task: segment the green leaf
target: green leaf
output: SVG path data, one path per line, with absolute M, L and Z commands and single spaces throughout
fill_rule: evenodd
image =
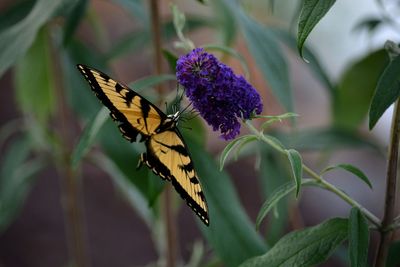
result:
M 174 73 L 176 72 L 176 67 L 178 58 L 175 54 L 168 50 L 164 49 L 163 48 L 162 52 L 166 61 L 167 61 L 170 68 L 170 71 Z
M 262 194 L 262 199 L 270 199 L 278 188 L 290 181 L 293 185 L 293 190 L 295 190 L 295 183 L 292 181 L 290 169 L 288 167 L 287 157 L 276 151 L 272 148 L 266 145 L 261 150 L 261 158 L 259 176 L 259 187 Z M 276 216 L 265 225 L 267 229 L 264 235 L 268 244 L 273 245 L 282 237 L 288 227 L 289 213 L 289 203 L 292 199 L 290 195 L 285 195 L 273 208 L 279 216 Z M 259 228 L 259 225 L 255 226 Z
M 369 129 L 373 128 L 379 119 L 389 106 L 396 101 L 400 94 L 400 56 L 398 56 L 392 60 L 391 60 L 380 77 L 373 96 L 369 112 Z
M 14 25 L 3 30 L 0 34 L 0 76 L 16 61 L 21 58 L 33 43 L 37 33 L 42 26 L 48 21 L 61 5 L 64 1 L 44 0 L 38 0 L 27 16 Z
M 203 146 L 207 145 L 206 144 L 207 131 L 201 118 L 197 117 L 193 118 L 189 119 L 191 120 L 184 121 L 181 125 L 183 124 L 183 127 L 180 127 L 180 131 L 183 135 L 185 139 L 189 138 L 194 142 Z
M 270 29 L 264 27 L 244 14 L 240 13 L 240 23 L 249 49 L 255 61 L 275 96 L 287 111 L 293 111 L 293 104 L 291 86 L 289 82 L 288 67 L 284 56 Z
M 107 70 L 107 65 L 102 59 L 100 54 L 93 49 L 91 49 L 82 43 L 74 39 L 73 38 L 65 49 L 67 52 L 65 57 L 62 57 L 62 64 L 66 94 L 68 105 L 75 113 L 85 120 L 92 119 L 94 114 L 96 114 L 100 108 L 101 104 L 90 89 L 87 82 L 79 72 L 76 67 L 76 64 L 81 63 L 98 69 Z
M 32 148 L 30 142 L 26 137 L 22 137 L 11 143 L 9 149 L 4 154 L 3 160 L 0 169 L 0 233 L 4 231 L 12 221 L 16 218 L 22 207 L 27 195 L 33 184 L 32 176 L 43 168 L 44 165 L 42 161 L 37 159 L 33 159 L 29 161 L 26 161 Z
M 246 142 L 248 140 L 257 140 L 258 138 L 257 136 L 250 134 L 248 135 L 244 135 L 239 137 L 228 143 L 222 152 L 220 158 L 220 170 L 222 170 L 224 166 L 226 160 L 229 155 L 230 152 L 242 142 Z
M 308 36 L 313 29 L 317 24 L 325 15 L 336 1 L 337 0 L 326 0 L 322 1 L 316 0 L 304 0 L 299 19 L 298 28 L 297 43 L 299 54 L 303 59 L 303 46 Z
M 352 173 L 358 177 L 372 189 L 372 185 L 368 178 L 361 170 L 354 166 L 350 164 L 338 164 L 338 165 L 326 167 L 322 172 L 322 174 L 323 174 L 334 169 L 336 169 L 340 168 Z
M 55 110 L 55 87 L 53 61 L 50 52 L 49 36 L 46 30 L 42 29 L 38 33 L 35 41 L 27 52 L 24 58 L 18 62 L 15 71 L 15 81 L 17 102 L 22 110 L 27 114 L 34 114 L 41 124 L 45 124 Z
M 6 28 L 10 27 L 14 24 L 15 24 L 29 14 L 36 1 L 34 0 L 27 0 L 23 1 L 18 1 L 9 8 L 1 13 L 0 16 L 0 32 L 4 31 Z
M 273 192 L 271 194 L 268 198 L 263 204 L 257 216 L 256 223 L 256 227 L 258 230 L 260 226 L 262 221 L 268 214 L 271 209 L 275 207 L 282 198 L 286 196 L 293 191 L 298 188 L 297 182 L 290 181 L 280 186 Z M 316 183 L 314 180 L 310 179 L 304 179 L 300 182 L 304 185 L 315 185 Z
M 286 150 L 287 155 L 292 169 L 292 174 L 294 179 L 296 183 L 296 197 L 298 197 L 299 192 L 300 192 L 303 168 L 302 164 L 302 160 L 301 155 L 297 151 L 293 149 L 288 149 L 290 150 Z
M 76 3 L 72 8 L 72 9 L 67 16 L 65 23 L 63 37 L 63 44 L 66 45 L 69 43 L 85 14 L 88 7 L 89 0 L 80 0 L 76 2 Z
M 179 10 L 177 6 L 174 4 L 170 4 L 171 13 L 172 13 L 174 27 L 177 35 L 180 41 L 175 43 L 175 45 L 185 49 L 187 51 L 189 51 L 195 48 L 195 47 L 192 41 L 186 38 L 183 33 L 183 29 L 185 25 L 186 19 L 185 14 Z
M 362 267 L 367 266 L 368 251 L 369 239 L 369 229 L 367 221 L 361 212 L 358 208 L 353 207 L 351 210 L 348 227 L 349 249 L 349 256 L 351 264 L 351 267 Z
M 93 143 L 97 134 L 108 118 L 109 111 L 104 106 L 89 122 L 85 128 L 81 137 L 72 154 L 71 164 L 73 168 L 76 168 L 78 164 L 82 158 L 87 152 L 89 148 Z
M 101 154 L 94 154 L 92 157 L 93 163 L 98 167 L 110 175 L 111 180 L 117 189 L 127 201 L 130 205 L 136 212 L 143 221 L 150 227 L 151 227 L 154 221 L 154 215 L 150 209 L 147 201 L 144 196 L 129 180 L 125 175 L 112 160 Z
M 209 209 L 210 219 L 210 223 L 209 227 L 204 226 L 199 220 L 197 220 L 204 235 L 213 250 L 222 260 L 226 266 L 237 266 L 246 259 L 263 253 L 267 248 L 261 236 L 257 234 L 251 222 L 247 216 L 240 202 L 230 178 L 224 171 L 220 171 L 210 155 L 205 152 L 202 147 L 190 140 L 186 140 L 196 169 L 200 178 Z
M 266 115 L 257 115 L 253 118 L 267 118 L 268 120 L 263 123 L 260 128 L 262 129 L 266 129 L 269 126 L 275 122 L 282 122 L 282 120 L 290 118 L 297 117 L 298 115 L 298 114 L 290 112 L 283 114 L 274 116 Z
M 303 267 L 312 266 L 316 266 L 326 261 L 336 248 L 346 239 L 348 230 L 347 227 L 348 219 L 334 218 L 316 226 L 307 228 L 303 230 L 291 232 L 278 241 L 266 254 L 248 260 L 239 266 L 242 267 L 262 267 L 266 266 L 270 267 L 293 266 Z
M 380 75 L 388 62 L 388 58 L 385 51 L 381 49 L 370 54 L 350 66 L 345 72 L 341 79 L 335 92 L 333 107 L 334 123 L 339 127 L 353 130 L 362 123 L 367 115 L 373 94 Z

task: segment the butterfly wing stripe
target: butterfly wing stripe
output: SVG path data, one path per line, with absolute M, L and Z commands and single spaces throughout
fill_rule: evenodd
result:
M 194 169 L 192 161 L 190 157 L 186 146 L 177 130 L 168 130 L 155 135 L 154 135 L 146 142 L 147 150 L 147 154 L 145 158 L 147 165 L 154 170 L 156 174 L 163 173 L 166 177 L 166 179 L 170 180 L 178 193 L 204 222 L 208 225 L 209 223 L 207 206 L 200 182 Z
M 145 99 L 131 90 L 126 86 L 115 81 L 105 74 L 99 71 L 87 67 L 83 65 L 77 65 L 80 71 L 88 81 L 96 95 L 105 106 L 110 109 L 112 118 L 122 123 L 119 127 L 124 136 L 134 142 L 139 131 L 142 135 L 149 136 L 155 133 L 156 130 L 162 123 L 166 119 L 166 115 L 155 106 Z

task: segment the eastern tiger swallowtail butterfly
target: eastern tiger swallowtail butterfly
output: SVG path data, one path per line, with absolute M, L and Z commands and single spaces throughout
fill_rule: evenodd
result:
M 110 115 L 114 121 L 120 124 L 118 126 L 124 138 L 132 142 L 136 141 L 137 135 L 141 134 L 141 141 L 145 141 L 146 152 L 140 155 L 140 164 L 144 163 L 156 174 L 165 180 L 171 181 L 175 189 L 191 208 L 201 219 L 207 225 L 209 225 L 209 220 L 207 204 L 201 186 L 200 182 L 195 170 L 186 145 L 177 127 L 177 123 L 179 118 L 180 112 L 170 115 L 166 115 L 157 107 L 125 85 L 112 79 L 107 75 L 95 69 L 80 64 L 76 66 L 90 84 L 91 88 L 99 99 L 110 111 Z

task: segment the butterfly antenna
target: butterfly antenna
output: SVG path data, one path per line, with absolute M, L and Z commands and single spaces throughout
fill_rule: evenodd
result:
M 184 109 L 180 111 L 180 115 L 181 114 L 187 110 L 188 108 L 192 106 L 192 102 L 190 102 Z M 193 110 L 193 107 L 192 108 Z

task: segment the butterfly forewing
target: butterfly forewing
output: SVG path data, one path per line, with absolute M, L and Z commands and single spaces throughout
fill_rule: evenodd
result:
M 148 101 L 124 85 L 112 79 L 104 73 L 87 67 L 83 65 L 78 65 L 78 68 L 88 81 L 96 95 L 106 107 L 110 109 L 112 118 L 122 123 L 119 128 L 123 135 L 131 141 L 135 141 L 137 132 L 143 135 L 148 136 L 154 134 L 156 130 L 165 119 L 166 115 Z
M 147 154 L 144 159 L 149 167 L 153 169 L 155 173 L 161 176 L 165 175 L 164 179 L 171 180 L 175 188 L 181 196 L 187 203 L 208 226 L 209 221 L 208 218 L 208 210 L 203 191 L 202 190 L 200 182 L 194 168 L 193 163 L 188 153 L 188 150 L 181 137 L 177 129 L 170 129 L 153 136 L 146 142 L 147 148 Z
M 141 96 L 130 89 L 126 86 L 112 79 L 105 74 L 99 71 L 83 65 L 78 65 L 78 68 L 89 83 L 92 89 L 103 104 L 110 110 L 110 114 L 113 119 L 119 123 L 119 128 L 125 138 L 131 141 L 136 141 L 136 137 L 139 132 L 142 136 L 142 140 L 146 140 L 146 146 L 147 152 L 142 155 L 141 161 L 145 163 L 158 175 L 162 178 L 171 181 L 177 191 L 180 195 L 202 220 L 207 225 L 209 225 L 208 209 L 202 189 L 187 148 L 175 124 L 160 110 L 154 105 Z

